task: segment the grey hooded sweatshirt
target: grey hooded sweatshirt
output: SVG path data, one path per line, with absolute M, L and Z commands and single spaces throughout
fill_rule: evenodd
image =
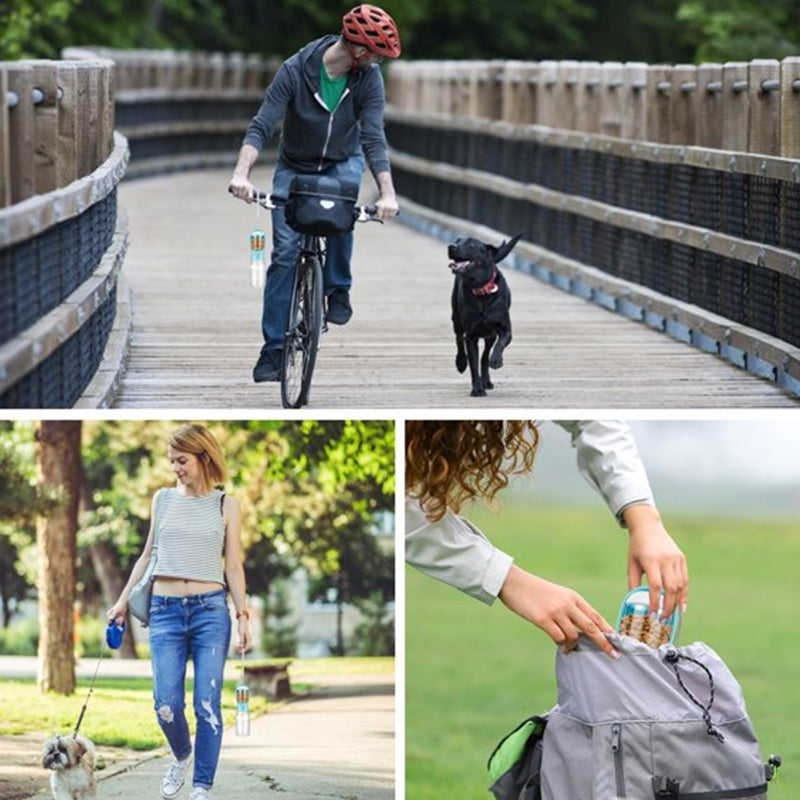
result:
M 320 67 L 324 52 L 339 39 L 336 35 L 328 35 L 314 41 L 283 62 L 266 91 L 263 103 L 247 129 L 243 142 L 260 150 L 272 137 L 276 125 L 283 120 L 279 149 L 279 159 L 290 167 L 304 173 L 320 172 L 335 162 L 343 161 L 359 152 L 362 147 L 372 174 L 390 171 L 387 143 L 384 130 L 383 117 L 385 101 L 383 79 L 377 64 L 349 75 L 345 92 L 333 112 L 329 111 L 322 101 L 320 86 Z

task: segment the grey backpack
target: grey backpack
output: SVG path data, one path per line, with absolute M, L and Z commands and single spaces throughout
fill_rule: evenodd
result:
M 621 657 L 613 661 L 583 636 L 574 651 L 556 656 L 558 704 L 549 714 L 528 718 L 499 744 L 489 761 L 490 786 L 497 800 L 742 800 L 765 800 L 768 783 L 781 760 L 773 755 L 767 764 L 762 763 L 755 734 L 747 715 L 741 688 L 719 656 L 703 642 L 679 648 L 667 644 L 654 649 L 630 637 L 610 636 Z

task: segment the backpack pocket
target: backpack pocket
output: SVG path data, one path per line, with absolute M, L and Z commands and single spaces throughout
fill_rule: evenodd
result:
M 488 764 L 490 789 L 497 800 L 541 800 L 540 782 L 541 778 L 542 741 L 548 720 L 547 715 L 541 716 L 536 715 L 527 719 L 500 741 L 490 757 Z
M 652 751 L 653 795 L 660 800 L 712 800 L 716 799 L 737 800 L 765 798 L 767 790 L 767 777 L 753 728 L 747 719 L 716 726 L 723 737 L 722 741 L 709 733 L 705 722 L 656 723 L 652 725 Z

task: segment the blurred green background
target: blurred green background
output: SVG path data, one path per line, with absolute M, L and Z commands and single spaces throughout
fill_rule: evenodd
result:
M 687 555 L 692 580 L 689 607 L 679 642 L 704 641 L 721 655 L 741 684 L 765 760 L 772 753 L 782 754 L 786 766 L 770 787 L 770 800 L 800 797 L 800 714 L 798 620 L 800 589 L 795 575 L 800 561 L 800 532 L 795 457 L 800 445 L 800 427 L 776 423 L 635 423 L 633 427 L 668 529 Z M 555 702 L 554 645 L 543 633 L 507 610 L 499 601 L 488 607 L 407 567 L 406 584 L 406 796 L 415 800 L 487 799 L 486 760 L 499 740 L 526 716 L 548 710 Z M 579 591 L 613 624 L 626 589 L 627 537 L 597 496 L 579 478 L 567 436 L 550 424 L 542 427 L 542 446 L 532 480 L 518 481 L 503 497 L 496 511 L 476 507 L 465 512 L 500 548 L 513 554 L 519 566 Z

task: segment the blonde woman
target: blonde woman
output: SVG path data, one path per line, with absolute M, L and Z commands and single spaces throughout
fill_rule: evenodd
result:
M 158 550 L 150 612 L 149 637 L 153 675 L 153 691 L 157 718 L 175 757 L 162 781 L 161 794 L 165 800 L 171 800 L 179 794 L 194 756 L 193 787 L 189 800 L 206 800 L 213 783 L 219 758 L 222 735 L 221 696 L 224 666 L 231 638 L 231 621 L 226 594 L 229 589 L 236 612 L 240 652 L 250 647 L 249 617 L 246 605 L 246 589 L 240 542 L 240 511 L 238 502 L 218 489 L 226 479 L 225 458 L 218 443 L 209 430 L 202 425 L 190 424 L 177 429 L 170 437 L 167 452 L 177 485 L 158 490 L 153 498 L 150 530 L 143 550 L 120 597 L 108 613 L 109 620 L 124 620 L 131 590 L 146 571 L 157 536 Z M 194 708 L 197 724 L 194 751 L 185 714 L 186 664 L 191 653 L 194 667 Z
M 614 629 L 578 592 L 536 576 L 515 564 L 512 556 L 494 547 L 483 533 L 458 513 L 466 500 L 492 500 L 514 475 L 532 471 L 540 432 L 536 424 L 529 421 L 407 421 L 406 426 L 406 559 L 409 564 L 489 605 L 498 597 L 507 607 L 544 631 L 559 645 L 569 650 L 582 632 L 611 657 L 618 655 L 604 635 Z M 618 522 L 629 531 L 628 580 L 630 588 L 640 585 L 643 575 L 648 578 L 651 611 L 657 610 L 663 589 L 666 616 L 678 605 L 685 611 L 689 581 L 685 556 L 663 526 L 631 430 L 621 421 L 557 421 L 572 436 L 580 472 L 603 497 Z

